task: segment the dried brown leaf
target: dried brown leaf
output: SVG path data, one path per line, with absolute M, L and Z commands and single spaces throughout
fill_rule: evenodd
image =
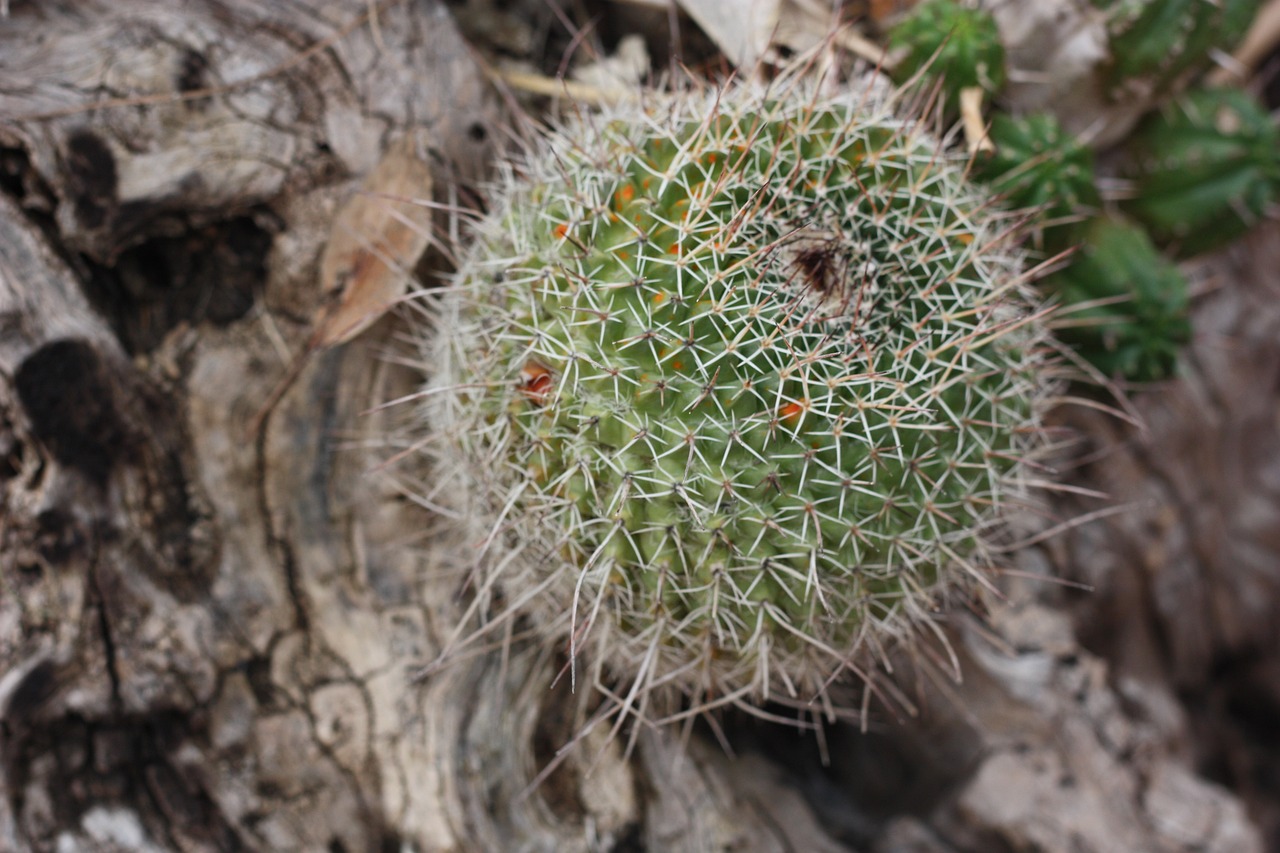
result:
M 418 153 L 421 140 L 407 135 L 390 146 L 377 166 L 369 173 L 361 189 L 349 199 L 335 219 L 321 263 L 320 277 L 325 299 L 317 317 L 309 348 L 322 348 L 348 342 L 378 320 L 406 290 L 412 270 L 426 249 L 430 238 L 431 209 L 419 202 L 431 199 L 432 185 L 430 170 Z

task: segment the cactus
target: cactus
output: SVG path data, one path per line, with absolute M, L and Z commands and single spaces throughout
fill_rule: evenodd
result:
M 984 157 L 980 153 L 975 162 L 975 175 L 988 182 L 994 192 L 1002 196 L 1011 207 L 1021 210 L 1034 210 L 1039 213 L 1037 230 L 1045 247 L 1052 251 L 1062 250 L 1072 243 L 1072 225 L 1084 214 L 1096 210 L 1102 204 L 1094 182 L 1094 159 L 1092 151 L 1071 136 L 1064 134 L 1057 120 L 1048 114 L 1036 114 L 1016 119 L 998 112 L 991 120 L 989 136 L 995 147 L 994 153 Z
M 808 701 L 869 652 L 911 635 L 948 590 L 989 565 L 986 546 L 1004 504 L 1022 495 L 1023 458 L 1037 446 L 1039 401 L 1046 386 L 1042 315 L 1030 303 L 1006 222 L 963 177 L 964 166 L 915 123 L 894 116 L 884 87 L 867 80 L 836 92 L 793 81 L 766 90 L 741 82 L 719 92 L 686 91 L 567 122 L 506 167 L 454 284 L 431 302 L 437 330 L 426 357 L 436 373 L 423 393 L 441 496 L 484 546 L 474 568 L 473 587 L 564 646 L 571 659 L 591 659 L 597 679 L 630 686 L 613 694 L 622 713 L 639 713 L 654 696 L 686 696 L 703 708 L 718 702 Z
M 1093 0 L 1094 5 L 1106 13 L 1110 58 L 1103 80 L 1106 89 L 1116 96 L 1122 89 L 1139 85 L 1157 93 L 1169 92 L 1184 78 L 1204 69 L 1211 60 L 1210 51 L 1215 48 L 1227 50 L 1242 38 L 1260 7 L 1260 0 Z
M 926 0 L 913 8 L 889 33 L 890 48 L 904 52 L 894 69 L 895 77 L 901 82 L 923 71 L 925 79 L 940 81 L 950 111 L 956 111 L 959 91 L 977 86 L 989 94 L 994 94 L 1003 87 L 1006 75 L 1004 50 L 994 18 L 986 10 L 968 7 L 953 0 Z
M 1205 89 L 1192 91 L 1143 123 L 1130 141 L 1128 175 L 1135 181 L 1134 196 L 1123 205 L 1125 212 L 1145 225 L 1156 243 L 1172 247 L 1179 256 L 1187 257 L 1220 247 L 1243 234 L 1261 218 L 1280 192 L 1280 133 L 1267 111 L 1247 93 L 1236 89 Z
M 1187 281 L 1177 266 L 1159 253 L 1142 227 L 1115 217 L 1099 217 L 1089 221 L 1080 233 L 1083 241 L 1078 254 L 1065 269 L 1048 278 L 1043 284 L 1057 295 L 1063 306 L 1054 325 L 1057 337 L 1105 374 L 1142 382 L 1168 377 L 1173 371 L 1180 347 L 1190 339 Z

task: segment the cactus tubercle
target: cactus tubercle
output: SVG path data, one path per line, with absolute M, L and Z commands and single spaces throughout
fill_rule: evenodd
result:
M 498 591 L 541 632 L 627 687 L 617 694 L 636 713 L 656 693 L 690 696 L 702 705 L 781 698 L 807 702 L 864 654 L 909 636 L 947 592 L 990 565 L 985 549 L 1003 506 L 1020 498 L 1023 460 L 1037 446 L 1039 402 L 1045 390 L 1043 324 L 1021 276 L 1022 259 L 987 197 L 964 180 L 964 165 L 915 122 L 895 116 L 885 87 L 868 79 L 835 90 L 788 79 L 768 89 L 741 82 L 717 93 L 692 89 L 569 121 L 504 170 L 456 282 L 430 304 L 436 318 L 426 410 L 442 492 L 484 547 L 473 568 L 479 591 Z

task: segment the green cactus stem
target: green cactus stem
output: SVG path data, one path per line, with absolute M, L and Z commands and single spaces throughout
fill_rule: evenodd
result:
M 1109 92 L 1117 95 L 1126 88 L 1145 87 L 1156 93 L 1168 92 L 1184 79 L 1208 67 L 1213 49 L 1228 51 L 1243 37 L 1261 5 L 1260 0 L 1093 0 L 1094 5 L 1106 13 L 1111 58 L 1104 74 L 1104 84 Z
M 1062 302 L 1054 324 L 1056 336 L 1106 375 L 1143 383 L 1171 376 L 1181 347 L 1190 339 L 1187 281 L 1176 265 L 1159 253 L 1141 226 L 1115 217 L 1096 217 L 1079 232 L 1082 241 L 1079 252 L 1065 269 L 1046 279 L 1043 285 Z
M 1014 209 L 1039 212 L 1034 230 L 1046 250 L 1057 252 L 1073 244 L 1073 227 L 1082 217 L 1096 212 L 1102 203 L 1094 182 L 1094 159 L 1092 150 L 1064 132 L 1055 118 L 1047 113 L 1016 118 L 997 112 L 990 121 L 989 136 L 996 149 L 990 156 L 975 157 L 975 174 L 984 181 Z
M 959 93 L 966 88 L 979 88 L 989 95 L 997 93 L 1003 86 L 1006 78 L 1005 53 L 994 18 L 989 12 L 952 0 L 926 0 L 916 6 L 889 33 L 890 47 L 902 53 L 894 69 L 895 79 L 902 83 L 923 71 L 923 79 L 940 83 L 950 112 L 954 114 L 958 108 Z
M 791 82 L 664 95 L 567 122 L 506 168 L 492 191 L 492 205 L 451 288 L 432 300 L 436 323 L 425 412 L 442 493 L 484 547 L 474 566 L 474 589 L 495 593 L 574 657 L 593 661 L 599 677 L 629 686 L 611 695 L 636 714 L 654 694 L 684 695 L 699 703 L 810 700 L 867 653 L 911 636 L 950 590 L 989 566 L 986 545 L 1005 505 L 1022 495 L 1023 459 L 1038 444 L 1038 404 L 1045 386 L 1043 326 L 1025 287 L 1008 225 L 963 177 L 964 166 L 917 124 L 894 116 L 884 87 L 868 79 L 838 88 Z
M 1130 140 L 1128 174 L 1134 181 L 1134 196 L 1122 205 L 1125 212 L 1145 225 L 1156 243 L 1172 248 L 1182 258 L 1219 248 L 1244 234 L 1264 216 L 1280 194 L 1280 131 L 1266 110 L 1250 95 L 1237 89 L 1203 89 L 1192 91 L 1147 120 Z

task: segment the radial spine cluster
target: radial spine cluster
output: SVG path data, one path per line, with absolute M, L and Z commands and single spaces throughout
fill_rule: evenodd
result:
M 825 87 L 795 81 L 662 95 L 568 121 L 505 166 L 453 286 L 433 298 L 426 419 L 441 500 L 471 528 L 471 583 L 489 620 L 519 616 L 596 675 L 635 714 L 655 694 L 687 696 L 704 708 L 720 702 L 809 701 L 865 654 L 912 635 L 948 590 L 991 566 L 985 548 L 1003 505 L 1022 496 L 1026 457 L 1039 444 L 1038 410 L 1045 388 L 1043 326 L 1029 299 L 1008 219 L 993 214 L 989 198 L 964 180 L 964 164 L 916 123 L 895 116 L 885 87 L 869 78 Z

